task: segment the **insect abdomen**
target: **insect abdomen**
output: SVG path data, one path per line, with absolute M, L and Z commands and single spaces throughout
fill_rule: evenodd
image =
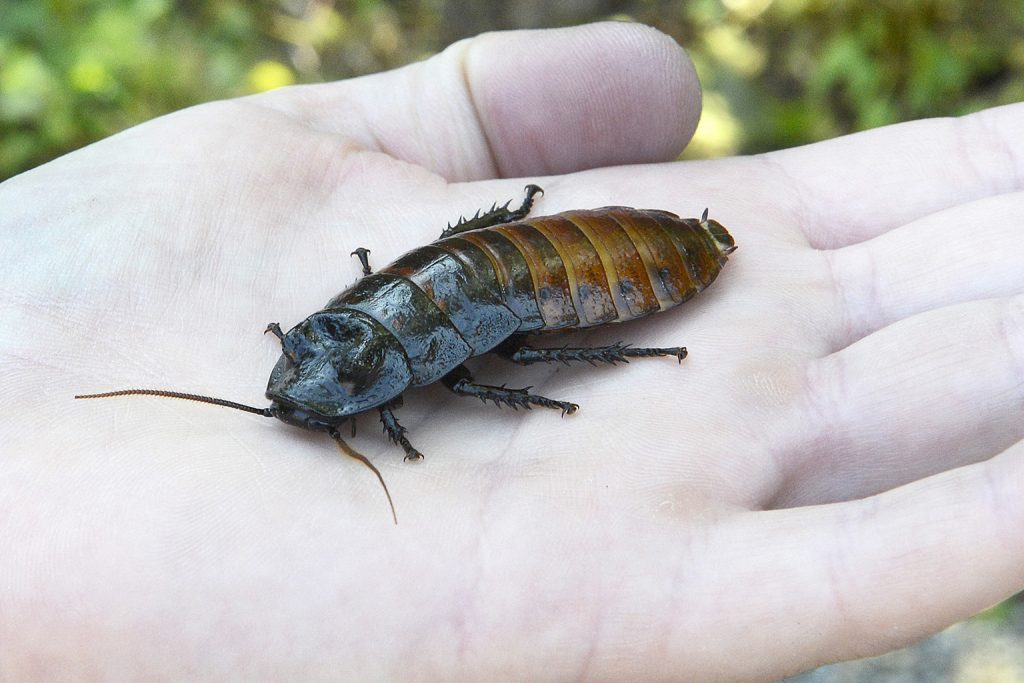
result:
M 575 211 L 470 231 L 434 243 L 462 260 L 489 263 L 505 304 L 523 321 L 517 331 L 546 330 L 591 326 L 633 319 L 675 306 L 698 294 L 715 279 L 727 259 L 698 219 L 682 219 L 670 212 L 609 206 L 601 209 Z
M 680 218 L 670 212 L 619 207 L 575 211 L 468 231 L 410 251 L 388 267 L 366 277 L 328 303 L 326 309 L 354 309 L 378 320 L 406 351 L 416 386 L 433 383 L 470 357 L 487 352 L 515 333 L 591 326 L 633 319 L 678 305 L 705 289 L 717 276 L 726 260 L 724 253 L 701 220 Z

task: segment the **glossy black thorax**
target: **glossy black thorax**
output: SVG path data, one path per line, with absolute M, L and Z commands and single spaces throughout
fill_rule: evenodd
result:
M 282 339 L 282 355 L 271 374 L 265 396 L 272 400 L 275 416 L 284 421 L 311 429 L 325 429 L 343 422 L 350 416 L 384 404 L 398 396 L 411 385 L 413 378 L 407 355 L 397 340 L 378 321 L 359 311 L 342 309 L 317 312 L 290 330 Z

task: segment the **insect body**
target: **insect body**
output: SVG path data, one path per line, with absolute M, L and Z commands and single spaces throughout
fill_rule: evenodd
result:
M 615 207 L 523 220 L 539 187 L 529 186 L 526 202 L 517 212 L 502 207 L 446 230 L 439 241 L 411 251 L 378 273 L 371 273 L 364 249 L 358 251 L 366 276 L 286 334 L 271 326 L 282 342 L 283 354 L 271 376 L 267 392 L 274 416 L 306 428 L 330 430 L 353 415 L 382 406 L 385 428 L 411 459 L 421 456 L 405 439 L 389 407 L 407 388 L 443 381 L 452 391 L 518 407 L 538 405 L 574 412 L 575 404 L 508 389 L 474 384 L 462 364 L 467 358 L 495 350 L 520 363 L 576 360 L 613 362 L 633 356 L 685 355 L 685 348 L 639 349 L 619 345 L 587 349 L 532 349 L 521 344 L 523 333 L 587 327 L 636 318 L 678 305 L 712 283 L 735 245 L 727 231 L 715 221 L 680 218 L 668 212 Z
M 80 397 L 144 394 L 184 398 L 240 408 L 309 429 L 327 431 L 348 453 L 372 465 L 345 445 L 338 430 L 355 415 L 377 408 L 388 436 L 403 448 L 408 460 L 422 457 L 407 439 L 393 412 L 406 389 L 441 381 L 453 392 L 515 407 L 543 406 L 574 413 L 576 404 L 532 394 L 525 390 L 475 384 L 463 361 L 483 353 L 496 352 L 518 363 L 586 361 L 612 363 L 638 357 L 687 355 L 684 347 L 636 348 L 621 344 L 590 348 L 536 349 L 523 344 L 525 334 L 600 325 L 637 318 L 676 306 L 702 291 L 716 278 L 736 244 L 724 227 L 704 214 L 701 219 L 683 219 L 667 211 L 612 207 L 525 219 L 540 188 L 530 184 L 523 205 L 511 211 L 506 204 L 447 228 L 438 241 L 412 250 L 376 274 L 371 271 L 365 249 L 357 249 L 365 277 L 286 333 L 274 322 L 266 328 L 280 339 L 283 353 L 271 374 L 266 394 L 271 401 L 269 408 L 252 408 L 218 399 L 158 390 L 129 390 Z

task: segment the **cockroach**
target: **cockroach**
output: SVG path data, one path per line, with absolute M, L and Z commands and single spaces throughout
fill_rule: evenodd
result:
M 148 395 L 193 400 L 243 410 L 330 435 L 344 452 L 369 466 L 384 488 L 396 525 L 397 516 L 380 472 L 366 458 L 345 444 L 339 429 L 356 416 L 376 408 L 387 436 L 404 450 L 406 460 L 422 460 L 394 413 L 407 389 L 440 381 L 453 393 L 519 409 L 540 406 L 574 414 L 578 405 L 517 389 L 477 384 L 463 362 L 490 351 L 522 365 L 543 362 L 579 362 L 615 364 L 633 358 L 667 356 L 684 359 L 686 347 L 639 348 L 624 344 L 584 348 L 535 348 L 525 344 L 526 334 L 591 327 L 634 319 L 675 307 L 710 286 L 737 245 L 727 230 L 704 211 L 700 219 L 683 219 L 670 212 L 615 206 L 526 219 L 541 188 L 531 184 L 520 207 L 510 211 L 510 202 L 448 225 L 437 241 L 410 251 L 382 270 L 372 273 L 365 247 L 351 253 L 360 260 L 364 277 L 286 333 L 274 322 L 265 329 L 279 338 L 283 353 L 271 373 L 266 393 L 271 406 L 258 408 L 206 396 L 162 390 L 134 389 L 75 396 L 79 398 Z

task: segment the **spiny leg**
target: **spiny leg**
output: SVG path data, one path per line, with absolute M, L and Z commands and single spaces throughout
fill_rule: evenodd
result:
M 292 362 L 297 364 L 299 361 L 295 354 L 294 350 L 288 347 L 285 343 L 285 336 L 278 322 L 273 322 L 268 324 L 268 325 L 264 331 L 264 335 L 269 332 L 274 334 L 282 344 L 282 353 L 289 358 Z
M 521 206 L 515 210 L 507 209 L 512 200 L 499 207 L 495 203 L 488 212 L 481 214 L 479 210 L 474 217 L 468 220 L 461 216 L 455 226 L 449 224 L 439 237 L 442 239 L 471 230 L 498 225 L 524 219 L 532 207 L 535 195 L 543 193 L 543 189 L 536 185 L 530 184 L 525 187 L 526 196 Z
M 393 443 L 401 446 L 406 454 L 404 460 L 409 461 L 422 460 L 424 456 L 416 449 L 411 444 L 405 435 L 406 429 L 399 424 L 394 414 L 392 409 L 401 406 L 401 396 L 399 398 L 379 407 L 380 416 L 385 432 Z
M 368 254 L 371 253 L 370 250 L 362 247 L 359 247 L 350 254 L 358 257 L 362 267 L 362 272 L 365 277 L 373 273 L 368 261 Z
M 496 348 L 495 352 L 511 361 L 524 365 L 543 362 L 560 362 L 568 365 L 571 362 L 585 362 L 595 365 L 599 363 L 613 364 L 620 362 L 629 363 L 628 358 L 659 357 L 669 356 L 676 357 L 679 362 L 687 356 L 686 347 L 643 348 L 630 346 L 621 342 L 602 347 L 582 347 L 536 348 L 523 344 L 521 339 L 513 338 Z
M 275 322 L 269 323 L 264 331 L 264 334 L 270 332 L 281 341 L 283 342 L 285 336 L 279 323 Z
M 521 408 L 530 409 L 534 405 L 561 410 L 563 415 L 575 413 L 579 405 L 570 402 L 554 400 L 543 396 L 529 393 L 530 386 L 523 389 L 509 389 L 504 386 L 498 387 L 473 383 L 469 369 L 461 365 L 442 378 L 442 382 L 456 395 L 476 397 L 485 403 L 488 399 L 499 406 L 503 404 L 516 409 Z

